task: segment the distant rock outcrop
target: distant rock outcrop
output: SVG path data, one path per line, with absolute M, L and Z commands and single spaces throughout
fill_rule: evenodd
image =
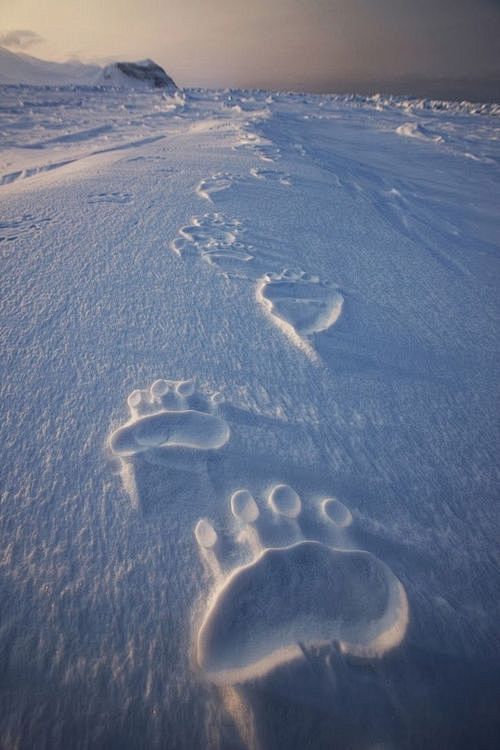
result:
M 178 89 L 172 78 L 168 76 L 164 69 L 152 60 L 146 58 L 146 60 L 135 62 L 117 62 L 109 65 L 104 68 L 102 76 L 105 83 L 110 83 L 117 86 L 124 85 L 133 86 L 135 85 L 174 90 Z

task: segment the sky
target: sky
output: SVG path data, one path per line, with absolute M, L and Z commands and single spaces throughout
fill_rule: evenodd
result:
M 84 0 L 0 0 L 0 45 L 46 59 L 61 60 L 77 57 L 86 61 L 153 58 L 181 85 L 220 86 L 255 86 L 320 91 L 340 90 L 369 82 L 410 78 L 489 78 L 500 73 L 500 0 Z

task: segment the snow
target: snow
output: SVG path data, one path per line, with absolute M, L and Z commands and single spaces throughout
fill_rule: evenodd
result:
M 148 59 L 135 62 L 115 62 L 102 67 L 77 61 L 71 61 L 62 63 L 45 61 L 20 52 L 14 53 L 4 47 L 0 47 L 0 84 L 26 84 L 34 86 L 103 86 L 130 89 L 166 88 L 172 94 L 177 88 L 174 82 L 157 63 Z
M 423 126 L 416 122 L 411 122 L 407 123 L 404 123 L 396 128 L 396 131 L 399 135 L 408 137 L 417 138 L 424 140 L 430 140 L 441 144 L 444 140 L 443 137 L 438 135 L 434 136 Z
M 0 47 L 0 84 L 14 84 L 23 83 L 33 85 L 66 85 L 71 84 L 90 85 L 94 83 L 100 71 L 99 65 L 88 65 L 78 62 L 72 62 L 60 63 L 41 60 L 25 53 L 19 52 L 14 53 L 4 47 Z
M 499 109 L 493 105 L 249 91 L 125 91 L 79 86 L 39 87 L 8 85 L 0 95 L 0 179 L 2 466 L 0 655 L 2 662 L 0 744 L 7 747 L 265 747 L 344 747 L 452 748 L 497 746 L 498 642 L 498 417 L 495 396 L 498 379 Z
M 241 683 L 266 674 L 280 666 L 303 656 L 302 643 L 329 646 L 335 639 L 344 654 L 352 654 L 360 658 L 380 657 L 386 651 L 400 644 L 409 621 L 406 595 L 399 581 L 377 558 L 364 551 L 335 549 L 316 541 L 305 540 L 285 547 L 267 548 L 251 563 L 238 569 L 238 573 L 228 577 L 213 599 L 213 603 L 200 627 L 198 636 L 197 653 L 199 664 L 213 682 L 221 684 Z M 269 606 L 269 602 L 279 602 L 279 606 Z

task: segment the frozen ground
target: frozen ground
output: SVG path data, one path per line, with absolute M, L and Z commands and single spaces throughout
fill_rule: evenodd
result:
M 252 92 L 189 92 L 175 96 L 78 88 L 3 87 L 0 102 L 0 180 L 2 465 L 0 658 L 1 672 L 0 744 L 6 748 L 498 748 L 498 697 L 500 687 L 498 535 L 498 285 L 500 149 L 499 108 L 371 98 L 320 97 Z

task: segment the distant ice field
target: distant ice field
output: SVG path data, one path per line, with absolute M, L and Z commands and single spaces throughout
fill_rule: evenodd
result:
M 0 746 L 7 748 L 339 748 L 497 748 L 498 744 L 500 578 L 498 564 L 500 130 L 499 105 L 293 94 L 284 92 L 187 90 L 174 95 L 84 87 L 0 86 L 0 227 L 1 281 Z

